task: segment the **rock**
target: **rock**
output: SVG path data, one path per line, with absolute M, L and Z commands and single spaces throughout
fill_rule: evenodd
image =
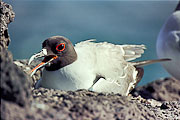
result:
M 172 78 L 164 78 L 166 79 L 162 79 L 154 81 L 146 85 L 135 88 L 131 93 L 132 94 L 135 96 L 139 95 L 146 99 L 154 99 L 160 101 L 179 101 L 180 99 L 180 81 Z
M 135 100 L 130 99 L 133 97 L 130 97 L 122 96 L 119 94 L 109 94 L 92 92 L 87 90 L 69 91 L 54 90 L 52 89 L 41 88 L 39 89 L 33 90 L 33 94 L 34 100 L 35 101 L 49 105 L 52 109 L 53 107 L 56 111 L 60 111 L 62 112 L 64 116 L 68 116 L 72 119 L 91 119 L 89 120 L 96 119 L 110 119 L 112 120 L 121 119 L 125 120 L 134 119 L 138 120 L 143 119 L 148 119 L 152 120 L 156 119 L 155 113 L 151 111 L 145 106 L 139 102 L 139 103 Z M 58 115 L 53 114 L 54 120 Z
M 23 71 L 28 75 L 30 76 L 30 71 L 42 61 L 36 60 L 31 63 L 31 65 L 28 65 L 28 60 L 26 59 L 22 59 L 24 60 L 14 60 L 14 63 Z M 34 87 L 35 83 L 39 80 L 42 72 L 42 69 L 39 70 L 32 76 L 31 87 Z
M 28 82 L 30 78 L 23 73 L 13 62 L 11 58 L 9 57 L 11 53 L 6 50 L 7 49 L 2 49 L 2 51 L 0 53 L 0 61 L 1 67 L 0 71 L 1 75 L 1 99 L 6 100 L 12 102 L 14 102 L 22 106 L 26 105 L 28 100 L 30 96 L 30 83 Z
M 13 59 L 12 55 L 7 49 L 10 42 L 10 38 L 8 32 L 8 24 L 14 20 L 15 15 L 12 9 L 11 5 L 8 4 L 3 2 L 0 2 L 0 11 L 1 17 L 0 24 L 1 28 L 0 37 L 0 61 L 1 67 L 0 71 L 1 75 L 1 100 L 10 101 L 8 102 L 13 102 L 21 106 L 25 106 L 28 103 L 30 95 L 30 87 L 29 82 L 26 81 L 30 79 L 25 73 L 24 73 L 13 63 Z
M 25 106 L 28 103 L 30 95 L 30 87 L 29 82 L 26 81 L 30 79 L 25 73 L 24 73 L 14 64 L 12 58 L 13 60 L 12 54 L 5 48 L 8 48 L 8 44 L 10 43 L 10 38 L 8 32 L 8 24 L 14 20 L 15 14 L 12 9 L 11 5 L 8 4 L 3 2 L 0 2 L 0 16 L 1 14 L 0 21 L 1 30 L 0 35 L 0 61 L 1 67 L 0 71 L 1 75 L 1 100 L 3 100 L 16 103 L 21 106 Z
M 8 46 L 10 42 L 10 38 L 8 32 L 8 24 L 14 20 L 15 14 L 12 9 L 12 6 L 6 3 L 2 2 L 0 2 L 0 27 L 1 25 L 0 30 L 1 28 L 0 33 L 0 50 L 2 50 L 2 48 L 8 48 Z
M 161 108 L 157 108 L 153 110 L 157 117 L 163 120 L 165 119 L 166 120 L 179 120 L 180 118 L 180 101 L 167 101 L 163 102 L 161 106 L 159 107 Z

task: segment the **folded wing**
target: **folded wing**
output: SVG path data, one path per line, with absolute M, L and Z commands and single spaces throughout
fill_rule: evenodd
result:
M 76 44 L 75 48 L 81 49 L 85 49 L 82 51 L 88 51 L 87 54 L 89 57 L 93 57 L 93 64 L 94 72 L 95 74 L 103 76 L 105 78 L 102 78 L 94 84 L 93 90 L 99 92 L 110 92 L 119 93 L 123 95 L 127 95 L 132 87 L 134 87 L 137 82 L 137 76 L 138 72 L 135 67 L 130 63 L 132 62 L 126 62 L 132 60 L 142 56 L 140 55 L 144 53 L 145 46 L 143 45 L 115 45 L 107 42 L 97 43 L 91 42 L 95 40 L 89 40 L 87 41 L 81 42 L 77 44 Z

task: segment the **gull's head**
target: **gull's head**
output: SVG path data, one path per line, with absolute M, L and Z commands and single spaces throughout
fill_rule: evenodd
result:
M 34 60 L 38 58 L 44 57 L 44 58 L 41 63 L 34 68 L 31 72 L 32 72 L 31 75 L 32 75 L 39 69 L 43 67 L 45 67 L 46 70 L 50 71 L 54 71 L 59 69 L 76 61 L 77 57 L 77 55 L 74 48 L 72 43 L 71 42 L 71 41 L 66 38 L 62 36 L 54 36 L 45 40 L 42 44 L 42 50 L 38 53 L 34 54 L 29 60 L 29 64 Z

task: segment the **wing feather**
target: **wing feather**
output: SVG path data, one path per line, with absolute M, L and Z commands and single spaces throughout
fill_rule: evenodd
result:
M 128 61 L 133 60 L 141 56 L 144 52 L 145 46 L 143 45 L 113 45 L 115 44 L 105 42 L 97 43 L 91 42 L 95 40 L 87 40 L 89 41 L 84 41 L 79 43 L 75 45 L 75 49 L 80 52 L 83 51 L 84 57 L 86 54 L 87 58 L 86 56 L 87 61 L 94 60 L 90 62 L 93 63 L 91 67 L 93 68 L 95 74 L 98 74 L 103 76 L 106 78 L 100 78 L 102 79 L 93 86 L 95 86 L 94 90 L 100 92 L 103 88 L 103 91 L 113 92 L 115 93 L 119 93 L 123 95 L 127 95 L 129 92 L 129 86 L 134 87 L 135 87 L 135 83 L 137 82 L 136 78 L 138 73 L 136 69 L 131 63 L 126 61 Z M 92 57 L 94 58 L 89 58 Z
M 124 57 L 126 61 L 130 61 L 135 59 L 141 57 L 141 56 L 144 52 L 144 49 L 146 49 L 145 45 L 122 45 L 123 49 L 125 52 Z
M 125 58 L 123 59 L 127 61 L 135 60 L 137 58 L 141 57 L 141 56 L 144 52 L 145 48 L 146 49 L 145 45 L 115 45 L 111 43 L 103 42 L 99 43 L 95 43 L 93 42 L 97 40 L 95 39 L 89 39 L 91 40 L 87 40 L 79 43 L 74 46 L 78 47 L 82 47 L 91 45 L 92 46 L 96 46 L 100 48 L 104 48 L 107 49 L 112 52 L 117 52 L 117 56 L 118 54 L 120 55 Z

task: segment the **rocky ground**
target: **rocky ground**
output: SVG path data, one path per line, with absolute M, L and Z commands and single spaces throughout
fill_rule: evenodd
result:
M 1 70 L 0 68 L 1 76 L 1 119 L 4 120 L 61 120 L 70 120 L 74 119 L 85 120 L 145 120 L 180 120 L 180 81 L 170 78 L 160 79 L 141 87 L 138 87 L 134 90 L 133 90 L 129 96 L 122 96 L 119 94 L 110 94 L 91 92 L 87 90 L 68 91 L 64 91 L 51 89 L 42 88 L 38 89 L 34 89 L 34 85 L 36 81 L 40 78 L 41 71 L 38 71 L 32 78 L 29 76 L 29 72 L 39 61 L 35 62 L 30 66 L 27 65 L 27 60 L 19 60 L 13 61 L 12 54 L 7 50 L 10 39 L 8 33 L 7 24 L 14 20 L 14 13 L 11 6 L 5 3 L 1 2 L 0 12 L 1 16 L 1 25 L 6 24 L 3 28 L 1 27 L 0 47 L 1 49 L 0 54 L 1 54 L 0 58 Z

